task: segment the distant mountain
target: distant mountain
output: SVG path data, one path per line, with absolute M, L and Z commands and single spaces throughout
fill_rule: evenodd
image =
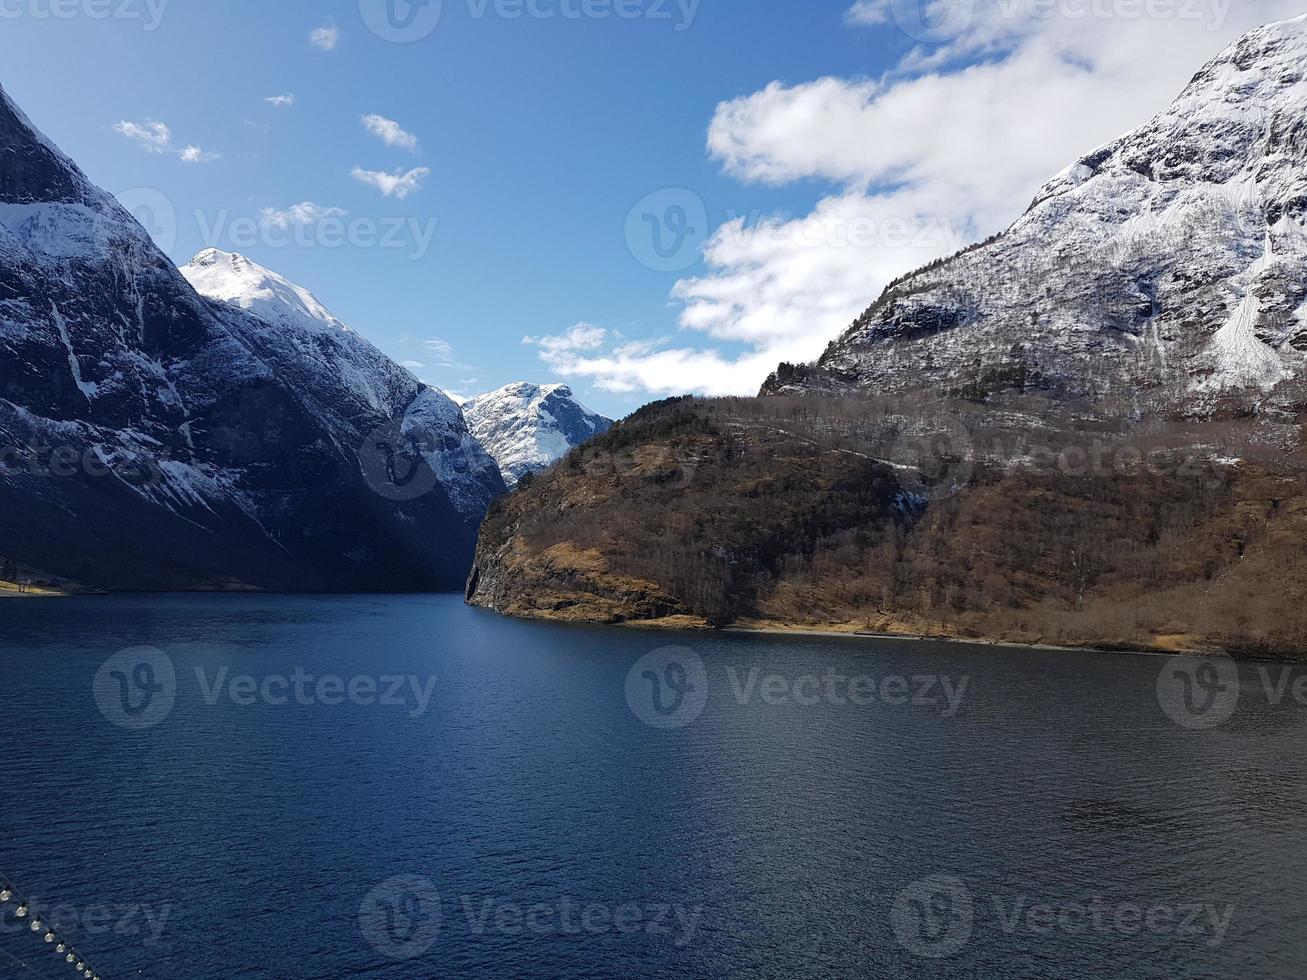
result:
M 422 457 L 463 519 L 474 526 L 482 520 L 491 499 L 505 491 L 495 462 L 469 429 L 462 410 L 450 397 L 422 382 L 336 318 L 309 291 L 241 255 L 208 248 L 179 270 L 201 295 L 254 316 L 239 316 L 234 323 L 247 343 L 327 421 L 352 445 L 361 445 L 368 433 L 358 424 L 361 419 L 374 428 L 378 418 L 400 423 L 402 430 L 425 441 Z
M 271 298 L 258 309 L 203 299 L 114 198 L 95 186 L 0 93 L 0 558 L 106 589 L 441 589 L 462 583 L 483 506 L 504 487 L 467 431 L 457 407 L 381 357 L 355 334 L 281 313 Z
M 513 488 L 525 474 L 542 471 L 561 459 L 570 449 L 610 429 L 614 422 L 582 406 L 570 388 L 562 384 L 538 385 L 522 382 L 509 385 L 471 400 L 462 406 L 473 433 L 498 463 L 506 483 Z
M 1206 414 L 1222 406 L 1263 411 L 1303 403 L 1307 336 L 1307 24 L 1307 16 L 1251 31 L 1201 70 L 1175 102 L 1145 126 L 1079 159 L 1040 190 L 1028 212 L 1000 237 L 897 281 L 813 366 L 784 366 L 764 384 L 763 394 L 860 391 L 888 393 L 924 387 L 967 398 L 1014 390 L 1034 390 L 1139 408 Z

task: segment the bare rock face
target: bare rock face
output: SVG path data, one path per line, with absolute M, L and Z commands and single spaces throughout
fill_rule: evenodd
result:
M 414 589 L 459 587 L 470 564 L 479 517 L 502 484 L 452 404 L 435 404 L 427 389 L 354 339 L 326 338 L 267 313 L 202 298 L 113 197 L 96 187 L 0 93 L 0 556 L 91 585 L 112 588 Z M 442 416 L 449 431 L 428 432 L 417 423 Z M 441 478 L 461 469 L 459 481 Z
M 922 387 L 966 397 L 1030 390 L 1200 416 L 1224 409 L 1265 411 L 1302 404 L 1307 338 L 1307 17 L 1254 30 L 1202 69 L 1174 103 L 1145 126 L 1076 161 L 1039 191 L 1029 211 L 1003 235 L 897 281 L 813 366 L 783 365 L 764 385 L 763 394 L 864 390 L 882 394 Z

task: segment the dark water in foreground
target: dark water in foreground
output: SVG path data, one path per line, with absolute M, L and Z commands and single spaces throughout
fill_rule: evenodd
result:
M 1278 704 L 1253 664 L 1229 674 L 1158 679 L 1167 660 L 853 640 L 686 636 L 520 623 L 464 608 L 456 597 L 313 598 L 167 597 L 0 602 L 0 866 L 81 949 L 104 978 L 275 978 L 521 976 L 1223 977 L 1307 977 L 1307 711 L 1288 686 Z M 12 902 L 0 922 L 0 977 L 72 976 L 36 935 L 16 929 Z M 691 647 L 704 666 L 687 653 L 640 658 L 674 642 Z

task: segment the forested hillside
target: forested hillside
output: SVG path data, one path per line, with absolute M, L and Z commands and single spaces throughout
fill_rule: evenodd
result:
M 1090 421 L 1071 407 L 1026 401 L 1002 410 L 970 403 L 773 397 L 763 399 L 675 400 L 647 407 L 491 508 L 468 589 L 470 601 L 508 613 L 533 617 L 672 625 L 782 625 L 984 638 L 1020 642 L 1290 654 L 1307 650 L 1307 568 L 1299 554 L 1307 527 L 1302 461 L 1292 450 L 1298 426 L 1242 422 L 1160 424 L 1141 430 L 1127 419 Z

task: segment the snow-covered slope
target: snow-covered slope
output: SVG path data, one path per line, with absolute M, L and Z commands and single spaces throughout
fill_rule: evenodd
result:
M 461 408 L 443 393 L 424 384 L 335 317 L 309 291 L 241 255 L 208 248 L 180 270 L 201 295 L 254 315 L 234 318 L 232 326 L 255 351 L 312 404 L 319 417 L 329 421 L 347 445 L 359 446 L 384 418 L 420 452 L 461 514 L 470 522 L 479 522 L 493 497 L 505 491 L 495 462 L 470 431 Z M 357 424 L 360 419 L 367 420 L 368 429 Z
M 497 461 L 506 483 L 513 488 L 526 473 L 548 469 L 573 447 L 609 429 L 614 422 L 581 406 L 570 388 L 561 384 L 539 385 L 522 382 L 512 384 L 470 400 L 462 406 L 473 433 Z
M 1307 350 L 1307 16 L 1252 31 L 1201 70 L 1177 100 L 1150 123 L 1075 162 L 1040 190 L 1028 212 L 1000 237 L 895 283 L 814 366 L 784 366 L 764 385 L 764 393 L 863 390 L 890 392 L 923 386 L 971 396 L 1031 387 L 1130 407 L 1200 412 L 1301 403 Z
M 466 476 L 480 464 L 486 500 L 502 482 L 480 457 L 458 453 L 457 409 L 439 404 L 452 432 L 415 436 L 407 428 L 414 404 L 433 401 L 416 379 L 371 362 L 346 341 L 294 342 L 298 332 L 231 305 L 203 300 L 133 218 L 49 142 L 0 89 L 0 449 L 0 555 L 90 584 L 138 588 L 254 587 L 292 589 L 439 588 L 460 585 L 472 550 L 479 513 L 461 494 L 475 479 L 448 486 L 433 478 L 421 496 L 399 500 L 377 476 L 378 443 L 384 442 L 384 471 L 400 474 L 431 455 L 444 470 Z M 365 376 L 362 382 L 335 372 L 352 367 Z

